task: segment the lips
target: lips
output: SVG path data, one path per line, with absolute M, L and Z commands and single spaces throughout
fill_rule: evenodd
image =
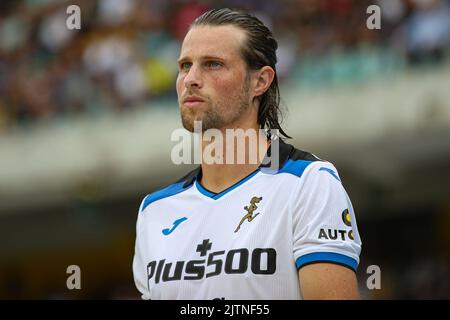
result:
M 201 98 L 196 96 L 190 96 L 186 98 L 185 97 L 184 102 L 203 102 L 205 101 Z
M 183 100 L 183 104 L 188 107 L 193 107 L 199 105 L 205 101 L 201 98 L 196 96 L 189 96 Z

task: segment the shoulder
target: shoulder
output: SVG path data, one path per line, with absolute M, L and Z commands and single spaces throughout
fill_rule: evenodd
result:
M 289 155 L 282 164 L 278 173 L 284 173 L 292 176 L 286 182 L 292 194 L 297 194 L 293 198 L 297 202 L 309 203 L 314 206 L 318 204 L 322 206 L 328 205 L 340 207 L 345 206 L 349 199 L 337 169 L 334 164 L 326 160 L 324 160 L 309 152 L 300 150 L 292 147 Z
M 143 200 L 139 209 L 139 212 L 143 212 L 145 209 L 147 207 L 154 202 L 169 197 L 173 196 L 182 192 L 188 189 L 192 186 L 193 181 L 197 175 L 200 167 L 198 167 L 191 171 L 184 176 L 173 183 L 161 189 L 157 190 L 152 193 L 147 195 Z
M 280 167 L 277 173 L 287 173 L 300 178 L 306 175 L 317 174 L 323 172 L 327 172 L 337 178 L 337 171 L 333 164 L 326 160 L 322 159 L 310 152 L 299 149 L 280 140 Z

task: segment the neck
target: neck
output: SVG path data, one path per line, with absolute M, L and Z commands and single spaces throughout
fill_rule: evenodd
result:
M 263 133 L 260 133 L 258 126 L 239 127 L 239 131 L 222 129 L 220 131 L 222 139 L 216 138 L 211 143 L 211 138 L 204 133 L 202 138 L 202 150 L 203 160 L 201 166 L 202 171 L 201 184 L 207 189 L 215 193 L 218 193 L 230 187 L 247 176 L 258 168 L 263 160 L 269 146 L 270 142 Z M 212 159 L 211 155 L 215 158 Z

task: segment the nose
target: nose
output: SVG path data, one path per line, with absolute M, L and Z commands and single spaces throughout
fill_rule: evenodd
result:
M 202 87 L 201 72 L 197 66 L 193 64 L 189 69 L 189 70 L 184 79 L 184 84 L 187 89 L 194 87 L 200 88 Z

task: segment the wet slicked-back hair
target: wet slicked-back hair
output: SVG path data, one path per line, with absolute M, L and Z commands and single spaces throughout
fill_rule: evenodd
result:
M 275 65 L 277 61 L 276 52 L 278 44 L 274 38 L 272 32 L 257 18 L 247 13 L 237 10 L 224 8 L 222 9 L 214 9 L 206 12 L 200 16 L 192 23 L 190 28 L 197 26 L 217 26 L 230 25 L 238 27 L 246 32 L 246 40 L 241 49 L 242 56 L 249 70 L 258 70 L 265 66 L 269 66 L 273 68 L 275 72 L 274 78 L 270 86 L 266 92 L 259 97 L 260 103 L 258 113 L 258 123 L 261 129 L 267 129 L 267 134 L 270 139 L 271 135 L 271 129 L 278 129 L 283 136 L 290 138 L 282 129 L 278 118 L 282 116 L 280 108 L 280 95 Z

